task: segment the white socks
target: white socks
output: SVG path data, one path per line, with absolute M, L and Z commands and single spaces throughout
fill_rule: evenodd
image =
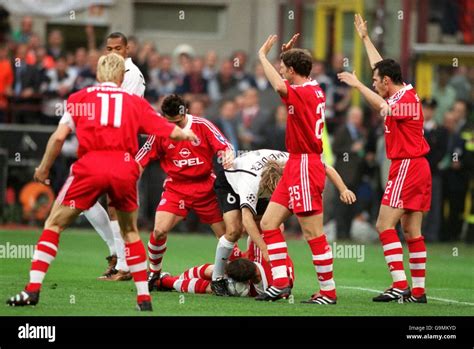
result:
M 121 235 L 120 228 L 120 227 L 117 220 L 109 222 L 112 228 L 112 230 L 115 244 L 115 248 L 117 256 L 117 264 L 115 268 L 118 270 L 127 271 L 129 271 L 129 268 L 126 262 L 125 249 L 125 244 L 123 239 Z
M 89 210 L 84 211 L 84 214 L 93 227 L 98 233 L 106 243 L 109 249 L 110 255 L 116 255 L 116 246 L 114 240 L 114 236 L 110 221 L 107 212 L 103 206 L 97 201 Z
M 223 235 L 219 240 L 217 246 L 213 273 L 212 276 L 212 280 L 215 280 L 224 276 L 224 272 L 227 261 L 232 252 L 235 243 L 228 241 Z

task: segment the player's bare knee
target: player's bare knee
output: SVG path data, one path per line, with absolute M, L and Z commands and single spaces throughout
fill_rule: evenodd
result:
M 166 238 L 167 236 L 168 231 L 165 229 L 161 227 L 155 227 L 153 231 L 155 239 L 158 240 L 160 240 Z

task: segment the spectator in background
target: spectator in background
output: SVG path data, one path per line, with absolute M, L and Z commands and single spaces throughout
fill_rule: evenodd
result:
M 458 241 L 461 234 L 463 223 L 463 217 L 465 205 L 465 198 L 468 187 L 468 175 L 463 168 L 463 141 L 460 135 L 456 130 L 458 126 L 456 115 L 451 111 L 445 112 L 444 125 L 448 132 L 447 147 L 447 151 L 441 163 L 443 182 L 442 186 L 443 190 L 443 204 L 448 205 L 448 215 L 444 217 L 443 224 L 440 236 L 440 241 Z
M 435 121 L 439 124 L 443 124 L 444 120 L 443 119 L 445 114 L 452 106 L 456 99 L 456 91 L 453 87 L 449 85 L 449 80 L 451 76 L 451 69 L 448 67 L 440 67 L 438 79 L 438 83 L 435 83 L 432 89 L 432 96 L 436 99 L 438 104 L 435 116 Z
M 202 99 L 196 98 L 194 98 L 189 102 L 188 113 L 195 116 L 201 117 L 205 117 L 205 113 L 206 107 L 205 103 Z
M 335 168 L 342 178 L 348 188 L 356 193 L 360 184 L 365 154 L 365 131 L 363 128 L 363 110 L 359 107 L 355 106 L 348 109 L 347 121 L 336 130 L 332 146 L 332 150 L 336 158 Z M 337 199 L 335 214 L 337 238 L 349 239 L 351 229 L 352 221 L 356 213 L 356 209 L 354 205 L 347 205 L 341 204 Z
M 133 62 L 137 62 L 138 58 L 139 46 L 139 42 L 138 38 L 132 35 L 131 34 L 128 38 L 127 42 L 128 44 L 128 55 L 132 60 Z
M 252 76 L 246 71 L 246 68 L 248 60 L 247 53 L 242 50 L 237 50 L 232 54 L 231 59 L 233 64 L 234 72 L 234 76 L 237 81 L 237 86 L 240 91 L 244 91 L 251 87 Z
M 76 49 L 75 53 L 74 66 L 70 66 L 70 68 L 74 70 L 75 75 L 77 76 L 81 73 L 88 68 L 88 54 L 87 50 L 83 47 L 80 47 Z
M 287 151 L 285 142 L 285 138 L 287 118 L 287 110 L 285 106 L 280 104 L 276 109 L 274 116 L 275 119 L 274 122 L 266 127 L 265 132 L 266 143 L 265 148 L 283 151 Z
M 62 32 L 59 30 L 55 29 L 50 32 L 48 36 L 48 42 L 47 53 L 55 59 L 53 60 L 57 60 L 60 56 L 64 56 L 66 53 L 63 48 L 63 41 L 64 41 Z
M 148 59 L 147 66 L 148 76 L 147 83 L 147 87 L 145 91 L 145 98 L 150 101 L 154 102 L 158 99 L 159 95 L 159 86 L 160 86 L 158 78 L 160 70 L 160 66 L 161 58 L 158 52 L 152 52 Z
M 207 81 L 203 75 L 204 62 L 203 58 L 199 57 L 195 57 L 191 63 L 191 68 L 189 73 L 184 76 L 183 80 L 181 85 L 176 88 L 176 93 L 181 94 L 187 94 L 187 93 L 200 95 L 204 95 L 208 93 Z
M 27 64 L 26 61 L 26 56 L 28 48 L 26 44 L 18 45 L 13 63 L 14 79 L 12 88 L 14 109 L 12 113 L 13 117 L 13 122 L 24 123 L 38 123 L 39 103 L 38 91 L 41 80 L 39 71 L 36 66 Z
M 216 76 L 218 69 L 218 64 L 217 66 L 218 58 L 217 53 L 213 50 L 209 51 L 208 51 L 205 57 L 205 65 L 203 69 L 203 77 L 208 81 L 212 79 Z
M 337 74 L 345 70 L 344 63 L 345 58 L 342 53 L 337 53 L 333 56 L 331 68 L 329 72 L 329 76 L 331 79 L 334 87 L 333 102 L 333 117 L 326 119 L 326 125 L 329 133 L 333 133 L 343 121 L 351 104 L 352 90 L 348 85 L 342 82 L 337 78 Z
M 9 56 L 8 55 L 8 48 L 6 44 L 0 44 L 0 123 L 3 123 L 7 121 L 8 98 L 12 93 L 13 76 L 13 72 Z
M 156 86 L 158 93 L 159 97 L 174 93 L 176 89 L 177 77 L 176 73 L 172 67 L 172 59 L 170 55 L 163 55 L 160 62 L 160 66 L 156 80 L 154 74 L 151 78 L 151 81 L 156 81 Z
M 426 240 L 434 242 L 439 240 L 441 224 L 442 210 L 442 196 L 443 198 L 442 183 L 443 183 L 440 168 L 440 164 L 447 151 L 448 132 L 442 125 L 438 125 L 434 118 L 437 105 L 436 99 L 422 99 L 424 122 L 424 135 L 430 147 L 430 151 L 426 156 L 429 163 L 432 176 L 432 195 L 431 208 L 423 222 L 423 231 Z
M 222 98 L 235 87 L 237 86 L 237 80 L 234 76 L 233 71 L 233 65 L 232 60 L 224 60 L 221 64 L 218 74 L 216 76 L 216 80 L 218 91 L 218 99 Z
M 323 61 L 318 60 L 314 60 L 313 63 L 311 72 L 310 77 L 314 80 L 316 80 L 323 90 L 325 94 L 326 98 L 325 107 L 325 117 L 330 119 L 334 115 L 333 111 L 334 95 L 334 86 L 333 82 L 330 77 L 326 74 L 325 69 L 325 65 Z
M 262 108 L 259 102 L 259 97 L 258 92 L 255 88 L 250 88 L 243 93 L 244 101 L 244 107 L 239 115 L 239 138 L 242 150 L 253 150 L 262 148 L 266 144 L 265 133 L 266 129 L 271 122 L 271 115 L 269 111 Z
M 268 81 L 264 73 L 261 63 L 258 61 L 255 63 L 254 74 L 251 78 L 250 83 L 252 87 L 257 89 L 259 93 L 260 100 L 262 105 L 269 107 L 279 105 L 281 102 L 278 94 L 274 90 Z
M 56 62 L 56 67 L 47 71 L 46 74 L 47 82 L 41 92 L 43 95 L 42 105 L 43 123 L 45 124 L 56 125 L 63 113 L 58 113 L 58 106 L 62 105 L 72 91 L 76 77 L 74 69 L 70 68 L 65 57 L 60 55 Z
M 153 43 L 148 41 L 144 43 L 138 52 L 137 59 L 135 62 L 137 66 L 143 74 L 145 81 L 149 81 L 148 62 L 150 57 L 155 51 L 156 53 L 156 49 Z
M 468 124 L 467 126 L 468 120 L 467 121 L 468 113 L 468 108 L 467 103 L 463 100 L 456 100 L 452 107 L 452 112 L 455 118 L 456 126 L 456 132 L 461 135 L 462 132 L 467 129 Z
M 235 151 L 239 150 L 240 148 L 238 133 L 238 127 L 237 112 L 236 103 L 232 100 L 225 100 L 221 102 L 219 111 L 219 115 L 215 123 L 217 127 L 224 135 L 229 141 L 232 145 Z
M 90 50 L 88 56 L 88 62 L 87 67 L 80 72 L 76 79 L 74 83 L 73 92 L 77 91 L 86 87 L 91 86 L 96 84 L 96 76 L 97 64 L 100 56 L 99 52 L 95 50 Z
M 470 92 L 472 87 L 468 77 L 468 68 L 465 66 L 460 66 L 457 70 L 456 68 L 454 75 L 450 78 L 449 83 L 455 90 L 457 99 L 468 101 L 470 97 Z
M 21 20 L 20 28 L 19 29 L 14 31 L 12 35 L 12 38 L 15 43 L 20 44 L 25 44 L 29 42 L 30 37 L 33 33 L 32 29 L 33 27 L 33 20 L 31 16 L 24 16 Z

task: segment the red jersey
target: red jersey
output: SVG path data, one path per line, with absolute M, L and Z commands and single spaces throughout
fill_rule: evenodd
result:
M 142 133 L 151 134 L 161 137 L 169 137 L 176 126 L 156 113 L 147 101 L 142 98 L 127 92 L 113 83 L 103 83 L 97 86 L 85 88 L 73 94 L 68 98 L 67 109 L 60 122 L 67 125 L 76 133 L 79 144 L 78 151 L 78 158 L 91 151 L 123 151 L 132 154 L 136 154 L 138 150 L 138 135 Z
M 286 146 L 289 153 L 296 154 L 301 154 L 314 153 L 321 154 L 323 150 L 322 139 L 322 134 L 324 125 L 325 97 L 324 93 L 316 81 L 312 80 L 301 85 L 291 85 L 285 80 L 287 88 L 287 97 L 280 97 L 287 108 L 288 114 L 286 134 Z
M 385 138 L 387 159 L 406 159 L 422 157 L 428 153 L 430 148 L 424 136 L 423 124 L 424 120 L 420 100 L 411 84 L 406 86 L 390 97 L 387 101 L 391 108 L 391 115 L 385 116 Z
M 144 167 L 152 160 L 159 159 L 161 166 L 170 179 L 177 181 L 195 181 L 201 179 L 206 179 L 211 175 L 213 168 L 213 156 L 218 153 L 232 149 L 232 147 L 217 128 L 209 121 L 203 118 L 187 114 L 187 123 L 184 129 L 190 129 L 195 133 L 198 138 L 198 142 L 185 141 L 181 142 L 177 142 L 170 139 L 156 138 L 154 135 L 149 137 L 146 142 L 137 154 L 135 159 Z

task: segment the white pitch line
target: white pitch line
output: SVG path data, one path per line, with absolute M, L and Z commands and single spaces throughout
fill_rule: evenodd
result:
M 451 303 L 462 304 L 467 305 L 474 306 L 474 303 L 459 301 L 429 296 L 428 299 L 430 299 L 443 302 Z M 351 289 L 365 291 L 376 293 L 381 293 L 381 291 L 379 290 L 364 288 L 360 287 L 344 286 L 338 286 L 338 288 Z

